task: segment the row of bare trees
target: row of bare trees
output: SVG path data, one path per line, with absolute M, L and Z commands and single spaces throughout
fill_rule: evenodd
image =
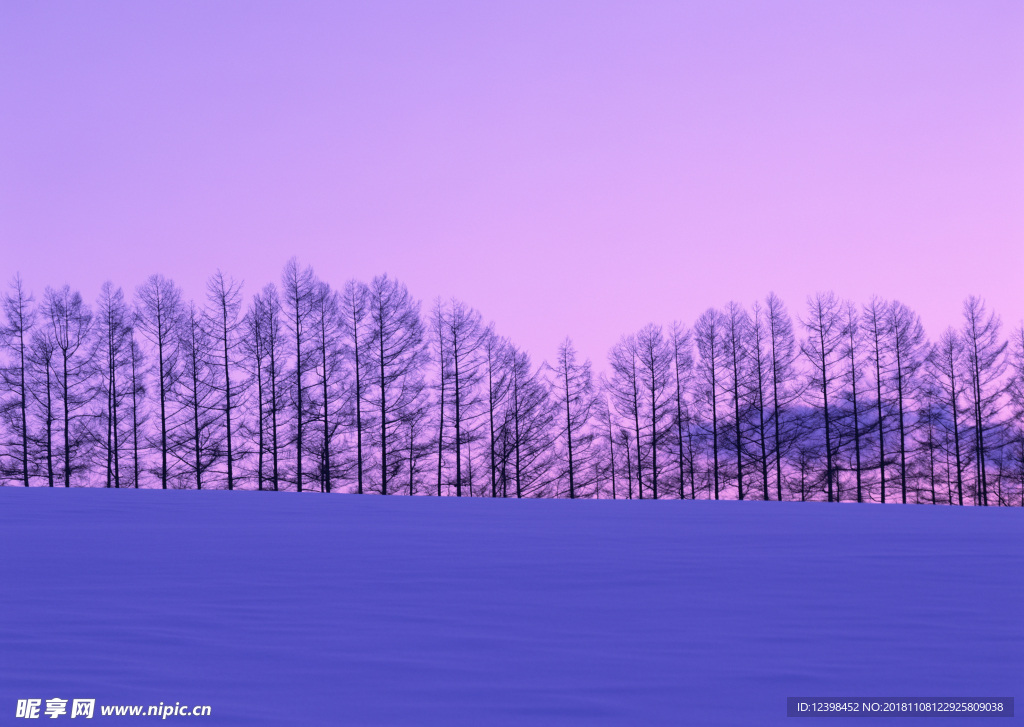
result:
M 964 302 L 962 325 L 929 342 L 919 316 L 903 303 L 874 298 L 862 306 L 826 293 L 813 296 L 795 319 L 774 293 L 749 307 L 734 303 L 702 313 L 693 324 L 648 325 L 612 346 L 606 373 L 597 375 L 566 338 L 550 361 L 538 363 L 460 300 L 436 300 L 425 314 L 403 284 L 386 276 L 335 288 L 292 259 L 285 267 L 279 287 L 270 283 L 246 301 L 240 284 L 219 272 L 209 280 L 205 302 L 186 301 L 175 283 L 155 274 L 131 296 L 107 282 L 92 306 L 68 286 L 47 289 L 37 301 L 16 276 L 3 298 L 0 478 L 8 485 L 251 489 L 498 497 L 715 498 L 1024 505 L 1024 325 L 1003 338 L 999 317 L 973 296 Z

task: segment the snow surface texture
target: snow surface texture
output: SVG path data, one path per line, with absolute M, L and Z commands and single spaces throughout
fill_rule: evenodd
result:
M 209 704 L 211 718 L 168 717 L 169 721 L 216 725 L 802 725 L 786 715 L 786 697 L 1024 697 L 1024 509 L 804 503 L 504 500 L 299 495 L 289 493 L 11 489 L 0 488 L 0 724 L 13 724 L 17 698 L 97 698 L 97 704 Z M 866 724 L 925 725 L 938 719 L 873 719 Z M 99 716 L 98 722 L 136 723 L 139 718 Z M 975 724 L 977 717 L 940 723 Z

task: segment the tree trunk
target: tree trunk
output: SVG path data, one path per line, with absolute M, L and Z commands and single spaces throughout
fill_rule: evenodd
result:
M 224 372 L 225 380 L 225 410 L 227 457 L 227 478 L 228 489 L 232 490 L 234 486 L 232 429 L 231 412 L 231 390 L 228 340 L 229 336 L 227 304 L 226 298 L 222 300 L 223 326 Z
M 71 478 L 70 429 L 70 406 L 68 401 L 69 395 L 68 368 L 68 360 L 67 351 L 62 351 L 62 394 L 64 414 L 63 427 L 64 453 L 63 473 L 64 477 L 64 486 L 69 489 Z
M 823 405 L 826 441 L 826 476 L 829 502 L 833 502 L 834 498 L 833 487 L 833 471 L 831 437 L 830 417 L 829 413 L 828 400 L 827 360 L 825 348 L 823 321 L 819 320 L 819 333 L 821 356 Z
M 275 343 L 271 345 L 268 351 L 270 358 L 271 418 L 272 473 L 273 491 L 279 491 L 279 448 L 277 415 L 278 411 L 278 399 L 276 391 L 277 376 L 276 361 L 276 332 L 270 331 L 275 337 Z
M 382 494 L 387 495 L 387 420 L 386 397 L 385 363 L 384 350 L 384 317 L 382 312 L 379 316 L 379 370 L 381 395 L 380 404 L 381 432 L 381 478 Z
M 164 344 L 164 333 L 162 321 L 162 313 L 158 313 L 157 329 L 158 351 L 158 359 L 160 386 L 161 450 L 161 481 L 162 489 L 167 489 L 168 473 L 167 455 L 168 451 L 167 440 L 166 399 L 167 394 L 165 377 Z
M 570 499 L 575 499 L 574 468 L 572 442 L 572 420 L 570 410 L 570 394 L 568 376 L 568 361 L 566 356 L 562 360 L 564 377 L 567 433 L 569 477 L 569 493 Z

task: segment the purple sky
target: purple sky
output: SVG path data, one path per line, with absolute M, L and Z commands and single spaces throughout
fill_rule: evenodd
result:
M 0 3 L 0 276 L 20 271 L 34 290 L 68 281 L 92 300 L 107 277 L 131 290 L 151 272 L 163 272 L 200 297 L 206 277 L 218 267 L 247 282 L 247 293 L 278 277 L 284 261 L 294 254 L 334 284 L 387 271 L 425 301 L 439 294 L 461 296 L 541 361 L 569 333 L 585 355 L 602 360 L 616 338 L 649 322 L 692 321 L 707 307 L 735 299 L 748 304 L 774 288 L 796 311 L 807 294 L 824 288 L 864 302 L 872 292 L 901 299 L 920 311 L 931 334 L 959 321 L 960 301 L 970 292 L 981 294 L 1012 324 L 1024 316 L 1024 2 L 971 2 L 557 3 L 506 2 L 312 3 Z

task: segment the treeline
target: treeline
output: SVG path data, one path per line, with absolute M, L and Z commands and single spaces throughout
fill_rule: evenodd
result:
M 241 285 L 219 272 L 209 280 L 205 302 L 186 301 L 174 282 L 155 274 L 130 296 L 107 282 L 92 306 L 68 287 L 46 289 L 38 301 L 15 276 L 3 298 L 0 477 L 5 485 L 253 489 L 490 497 L 709 498 L 898 502 L 1024 506 L 1024 325 L 1003 338 L 999 318 L 976 297 L 966 299 L 960 329 L 947 329 L 935 343 L 927 340 L 919 316 L 902 303 L 874 298 L 862 306 L 819 293 L 794 317 L 774 293 L 748 308 L 735 303 L 705 312 L 692 324 L 650 325 L 619 340 L 609 352 L 608 375 L 597 376 L 567 338 L 548 361 L 537 362 L 466 303 L 438 299 L 425 312 L 403 284 L 386 276 L 335 288 L 293 260 L 286 264 L 279 288 L 271 283 L 245 301 Z

